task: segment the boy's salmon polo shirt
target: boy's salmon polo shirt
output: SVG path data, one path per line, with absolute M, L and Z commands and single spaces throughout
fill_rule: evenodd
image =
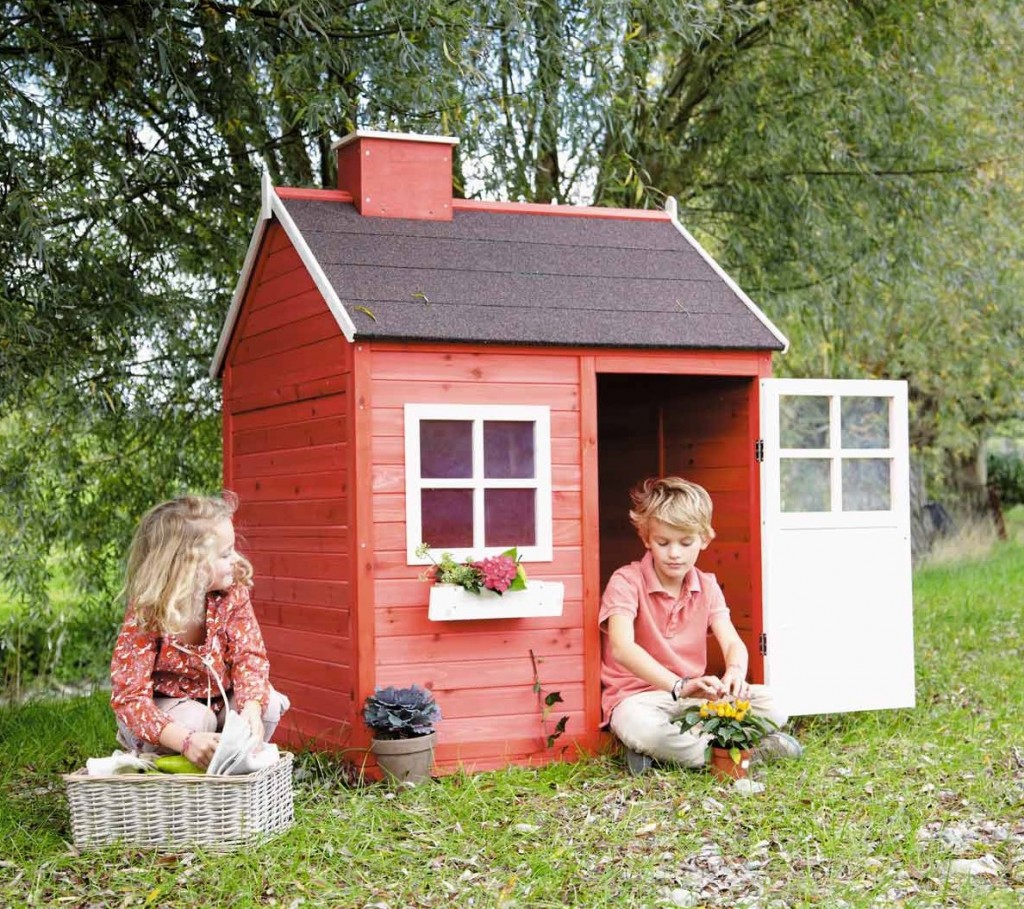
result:
M 712 619 L 729 611 L 722 591 L 714 575 L 692 568 L 683 579 L 678 599 L 665 591 L 654 568 L 652 555 L 648 552 L 643 559 L 620 568 L 610 578 L 602 598 L 599 619 L 603 632 L 608 618 L 613 615 L 624 615 L 634 620 L 634 640 L 662 665 L 680 677 L 698 677 L 705 674 L 707 659 L 707 637 Z M 602 726 L 606 726 L 615 706 L 626 697 L 654 689 L 649 684 L 618 664 L 611 655 L 606 631 L 602 638 Z

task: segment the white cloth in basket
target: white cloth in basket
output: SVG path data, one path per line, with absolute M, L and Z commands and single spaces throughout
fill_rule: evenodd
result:
M 99 758 L 89 758 L 86 762 L 86 773 L 91 776 L 107 776 L 119 774 L 144 772 L 154 769 L 153 755 L 139 755 L 135 753 L 116 750 L 109 757 Z
M 266 743 L 261 738 L 253 734 L 239 713 L 228 709 L 219 743 L 206 773 L 212 775 L 236 775 L 254 772 L 274 765 L 280 757 L 276 744 Z

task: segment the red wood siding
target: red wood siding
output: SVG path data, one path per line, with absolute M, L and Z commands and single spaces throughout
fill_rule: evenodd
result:
M 585 719 L 587 691 L 594 681 L 586 682 L 581 504 L 583 496 L 580 445 L 580 360 L 575 354 L 375 344 L 368 358 L 373 408 L 370 422 L 373 541 L 373 615 L 375 642 L 376 685 L 422 683 L 433 689 L 445 717 L 438 729 L 437 761 L 440 768 L 497 766 L 512 761 L 555 759 L 563 743 L 594 739 Z M 566 588 L 563 616 L 556 618 L 436 623 L 426 619 L 429 585 L 419 579 L 422 567 L 406 565 L 404 414 L 405 403 L 498 404 L 536 404 L 551 407 L 554 561 L 527 565 L 532 578 L 562 581 Z M 564 714 L 570 717 L 565 736 L 551 752 L 546 747 L 530 652 L 535 656 L 543 692 L 559 691 L 565 701 L 551 713 L 550 727 Z
M 254 604 L 270 654 L 272 682 L 291 698 L 292 705 L 279 735 L 294 745 L 315 738 L 323 745 L 348 746 L 354 727 L 354 695 L 357 667 L 353 628 L 352 447 L 351 349 L 283 231 L 275 225 L 269 228 L 228 354 L 224 380 L 225 480 L 241 497 L 236 523 L 241 548 L 253 562 L 255 574 Z

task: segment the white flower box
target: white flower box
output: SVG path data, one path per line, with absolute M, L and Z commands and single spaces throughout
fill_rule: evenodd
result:
M 507 591 L 500 595 L 490 590 L 482 590 L 478 595 L 454 584 L 434 584 L 430 589 L 428 617 L 433 621 L 496 619 L 559 616 L 563 613 L 564 583 L 530 580 L 525 590 Z

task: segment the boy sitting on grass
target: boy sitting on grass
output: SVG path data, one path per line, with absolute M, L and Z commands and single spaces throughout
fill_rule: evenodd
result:
M 751 710 L 781 728 L 787 719 L 775 706 L 767 687 L 747 684 L 748 653 L 734 626 L 721 589 L 713 575 L 695 568 L 697 557 L 713 538 L 711 497 L 702 487 L 677 477 L 650 478 L 632 493 L 630 518 L 648 552 L 643 559 L 620 568 L 611 577 L 603 595 L 599 617 L 602 630 L 602 718 L 626 748 L 627 765 L 632 773 L 643 773 L 657 760 L 692 768 L 704 766 L 707 738 L 693 732 L 682 733 L 675 721 L 691 707 L 707 699 L 736 698 L 751 701 Z M 753 758 L 799 757 L 803 749 L 793 737 L 776 730 L 762 739 Z M 709 630 L 714 634 L 727 663 L 722 677 L 706 674 L 706 638 Z

